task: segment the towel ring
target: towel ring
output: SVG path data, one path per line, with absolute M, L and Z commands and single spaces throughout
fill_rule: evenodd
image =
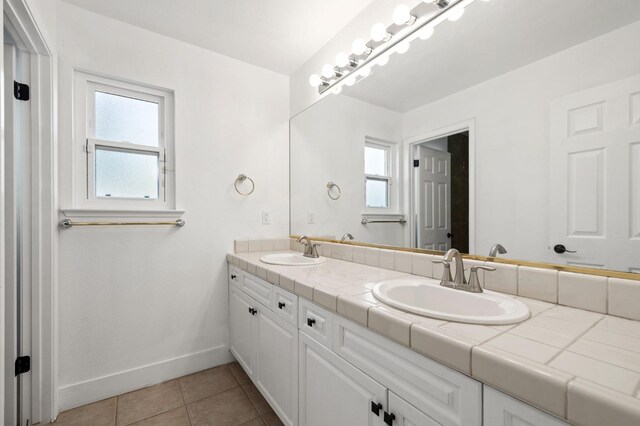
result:
M 332 182 L 328 182 L 326 186 L 327 186 L 327 193 L 329 197 L 333 200 L 338 200 L 341 196 L 341 191 L 340 187 L 336 184 Z M 333 188 L 337 188 L 337 194 L 334 198 L 331 191 Z
M 234 184 L 234 187 L 237 193 L 243 196 L 248 196 L 252 194 L 254 192 L 255 188 L 255 184 L 253 180 L 249 177 L 243 174 L 239 174 Z M 243 193 L 243 192 L 239 190 L 238 185 L 246 181 L 247 180 L 251 182 L 251 189 L 249 192 Z

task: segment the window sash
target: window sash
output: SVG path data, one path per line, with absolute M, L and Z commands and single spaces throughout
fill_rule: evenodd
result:
M 164 204 L 166 201 L 166 158 L 165 149 L 161 147 L 153 147 L 146 145 L 140 145 L 129 143 L 115 142 L 96 139 L 87 139 L 85 151 L 87 156 L 87 173 L 86 177 L 87 187 L 87 200 L 102 202 L 110 200 L 117 200 L 137 202 L 142 202 L 152 204 Z M 154 199 L 141 197 L 102 197 L 96 195 L 95 180 L 95 160 L 96 146 L 101 147 L 120 152 L 157 154 L 159 163 L 158 182 L 158 198 Z
M 365 175 L 365 207 L 369 209 L 390 209 L 390 201 L 391 193 L 390 195 L 391 181 L 391 177 L 386 176 L 372 175 Z M 383 181 L 386 185 L 386 189 L 385 193 L 386 197 L 385 202 L 385 206 L 372 206 L 368 204 L 367 189 L 367 181 Z

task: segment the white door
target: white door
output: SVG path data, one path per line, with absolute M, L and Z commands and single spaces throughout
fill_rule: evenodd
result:
M 266 399 L 285 425 L 298 425 L 298 330 L 296 326 L 282 319 L 266 308 L 262 308 L 258 315 L 258 327 L 256 347 L 257 352 L 256 377 L 256 385 Z
M 429 148 L 420 145 L 418 149 L 419 159 L 419 164 L 417 176 L 417 194 L 416 201 L 418 205 L 418 247 L 424 249 L 445 251 L 450 248 L 451 218 L 450 204 L 451 190 L 451 157 L 450 153 Z
M 384 426 L 383 415 L 386 405 L 386 388 L 330 351 L 302 332 L 299 332 L 299 425 L 304 426 Z M 377 416 L 372 410 L 372 405 L 382 404 Z
M 550 261 L 580 266 L 640 272 L 640 173 L 640 75 L 566 96 L 551 103 L 550 122 L 550 158 L 551 162 L 550 183 L 550 238 L 549 243 Z M 558 254 L 553 248 L 562 244 L 567 251 Z
M 4 277 L 6 285 L 5 293 L 4 388 L 4 425 L 29 424 L 31 417 L 31 372 L 26 372 L 16 377 L 15 373 L 17 357 L 31 355 L 31 335 L 30 331 L 31 315 L 30 305 L 31 273 L 30 253 L 31 209 L 31 166 L 30 105 L 28 101 L 17 100 L 14 94 L 14 80 L 29 85 L 30 71 L 30 57 L 28 53 L 18 50 L 14 44 L 4 44 L 4 90 L 5 150 L 4 154 L 5 188 L 4 198 L 5 214 L 4 232 L 5 253 L 2 253 L 5 261 Z
M 393 426 L 438 426 L 441 425 L 427 415 L 410 404 L 403 399 L 390 391 L 388 392 L 389 404 L 388 413 L 393 414 Z
M 229 285 L 229 312 L 230 334 L 230 349 L 232 353 L 250 377 L 254 377 L 254 368 L 255 364 L 253 352 L 253 336 L 254 332 L 253 328 L 254 318 L 253 309 L 257 309 L 258 303 L 243 293 L 233 285 Z

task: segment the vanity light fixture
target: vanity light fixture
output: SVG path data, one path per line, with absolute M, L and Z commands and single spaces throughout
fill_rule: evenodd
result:
M 475 0 L 424 0 L 412 9 L 405 4 L 398 5 L 393 11 L 392 16 L 393 24 L 386 26 L 382 23 L 377 23 L 372 26 L 370 33 L 371 38 L 368 42 L 360 38 L 353 41 L 351 48 L 352 54 L 341 52 L 336 55 L 335 66 L 328 64 L 324 65 L 321 71 L 321 75 L 313 74 L 308 81 L 312 87 L 317 88 L 320 94 L 339 85 L 351 86 L 370 74 L 372 66 L 378 65 L 383 66 L 389 62 L 389 55 L 393 53 L 403 54 L 409 50 L 411 42 L 416 39 L 426 40 L 432 37 L 436 26 L 446 20 L 457 21 L 463 16 L 465 8 Z M 439 10 L 434 13 L 433 8 L 434 4 Z M 341 93 L 337 89 L 331 93 Z

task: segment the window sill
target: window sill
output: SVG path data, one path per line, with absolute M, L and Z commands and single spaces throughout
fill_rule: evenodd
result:
M 68 218 L 118 218 L 123 219 L 132 218 L 143 219 L 147 218 L 152 219 L 179 219 L 185 214 L 185 210 L 135 209 L 92 209 L 70 208 L 59 210 Z

